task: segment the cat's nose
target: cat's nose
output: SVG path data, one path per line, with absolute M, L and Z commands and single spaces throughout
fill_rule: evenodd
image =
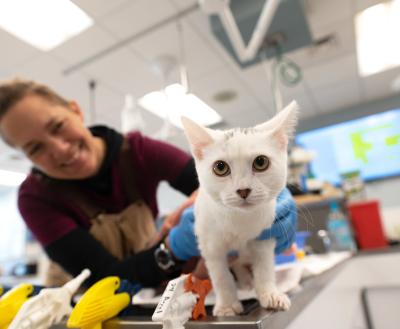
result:
M 239 189 L 236 191 L 239 196 L 243 199 L 246 199 L 250 193 L 251 191 L 251 189 L 247 188 L 245 189 Z

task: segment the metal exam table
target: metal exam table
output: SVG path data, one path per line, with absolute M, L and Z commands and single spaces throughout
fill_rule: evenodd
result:
M 296 292 L 291 295 L 292 306 L 287 312 L 273 312 L 262 309 L 256 300 L 244 301 L 245 314 L 240 316 L 230 317 L 214 317 L 210 315 L 203 320 L 197 321 L 190 321 L 185 324 L 185 328 L 189 329 L 194 328 L 233 328 L 241 328 L 245 329 L 249 328 L 267 328 L 271 329 L 286 328 L 303 310 L 342 270 L 351 259 L 350 259 L 339 264 L 327 271 L 317 276 L 305 280 L 301 282 L 301 288 Z M 132 329 L 137 328 L 158 329 L 162 328 L 160 323 L 151 322 L 151 315 L 155 309 L 143 308 L 137 306 L 135 309 L 138 315 L 109 320 L 103 324 L 103 329 Z M 62 325 L 52 326 L 52 329 L 62 329 L 67 327 Z M 211 309 L 207 309 L 208 314 L 211 314 Z

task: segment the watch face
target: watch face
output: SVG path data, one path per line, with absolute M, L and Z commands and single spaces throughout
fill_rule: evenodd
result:
M 155 254 L 155 259 L 159 267 L 164 270 L 168 270 L 172 268 L 175 264 L 169 251 L 162 242 L 159 247 L 156 250 L 154 256 Z
M 169 253 L 164 250 L 160 250 L 157 256 L 157 261 L 162 264 L 165 265 L 166 265 L 171 261 Z

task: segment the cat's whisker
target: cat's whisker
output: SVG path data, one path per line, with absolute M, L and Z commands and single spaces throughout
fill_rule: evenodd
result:
M 315 225 L 313 216 L 311 212 L 307 207 L 302 205 L 299 205 L 297 206 L 298 214 L 305 214 L 301 216 L 298 217 L 305 220 L 304 221 L 306 222 L 306 230 L 309 231 L 313 229 L 311 228 L 315 228 Z

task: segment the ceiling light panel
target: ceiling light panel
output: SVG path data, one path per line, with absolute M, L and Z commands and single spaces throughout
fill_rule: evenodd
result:
M 20 39 L 43 51 L 49 51 L 93 25 L 93 21 L 87 14 L 71 1 L 67 0 L 2 0 L 0 3 L 0 27 Z
M 397 40 L 400 29 L 400 0 L 394 0 L 387 2 L 378 4 L 368 8 L 356 15 L 355 19 L 357 50 L 359 72 L 361 76 L 366 76 L 381 72 L 395 67 L 400 65 L 400 44 Z

